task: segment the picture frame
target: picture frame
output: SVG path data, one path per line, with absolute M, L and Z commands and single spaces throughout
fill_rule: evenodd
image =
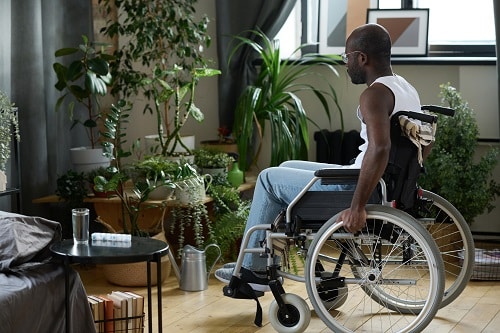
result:
M 346 24 L 346 19 L 348 0 L 320 0 L 319 21 L 319 54 L 340 54 L 345 51 Z M 331 9 L 335 7 L 335 11 Z
M 346 39 L 353 29 L 365 23 L 365 10 L 368 8 L 377 8 L 378 0 L 358 0 L 354 1 L 344 0 L 320 0 L 319 6 L 318 43 L 318 50 L 320 54 L 333 54 L 338 55 L 345 51 L 345 45 Z
M 388 31 L 391 37 L 392 43 L 392 56 L 427 56 L 428 52 L 428 37 L 429 9 L 423 8 L 421 9 L 367 9 L 367 23 L 376 23 L 385 27 Z

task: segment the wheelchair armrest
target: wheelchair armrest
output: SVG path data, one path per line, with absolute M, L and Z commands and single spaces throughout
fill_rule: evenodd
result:
M 350 168 L 341 168 L 339 169 L 322 169 L 315 171 L 315 176 L 321 179 L 322 184 L 326 185 L 330 184 L 351 184 L 356 183 L 359 177 L 360 169 Z
M 426 114 L 418 112 L 410 111 L 400 111 L 396 113 L 395 113 L 392 119 L 398 119 L 398 117 L 403 115 L 408 117 L 410 118 L 417 119 L 423 122 L 432 124 L 437 122 L 437 117 L 436 115 Z
M 433 105 L 422 105 L 421 108 L 422 110 L 426 110 L 435 113 L 442 114 L 447 116 L 451 116 L 453 117 L 455 113 L 455 110 L 451 108 L 441 106 Z

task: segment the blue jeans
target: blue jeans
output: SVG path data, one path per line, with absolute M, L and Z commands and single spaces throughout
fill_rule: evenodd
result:
M 273 167 L 263 170 L 258 176 L 245 232 L 251 227 L 255 225 L 272 223 L 281 210 L 287 207 L 296 196 L 314 176 L 314 171 L 325 168 L 340 168 L 343 166 L 338 165 L 306 161 L 288 161 L 283 163 L 278 167 Z M 265 271 L 267 263 L 266 258 L 259 257 L 259 254 L 246 254 L 244 258 L 242 266 L 253 271 Z M 250 236 L 248 248 L 256 248 L 260 247 L 260 243 L 265 237 L 265 231 L 257 231 Z M 339 191 L 346 188 L 345 186 L 335 185 L 320 185 L 318 181 L 312 186 L 310 190 L 323 191 Z

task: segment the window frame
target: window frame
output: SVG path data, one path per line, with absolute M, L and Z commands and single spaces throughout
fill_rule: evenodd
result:
M 496 57 L 496 44 L 495 43 L 454 43 L 450 41 L 450 43 L 428 44 L 428 56 L 421 56 L 422 59 L 427 58 L 441 57 L 442 58 L 472 58 L 492 58 Z M 319 53 L 319 38 L 318 34 L 319 26 L 319 12 L 308 12 L 311 7 L 307 3 L 311 0 L 301 0 L 300 9 L 301 7 L 301 23 L 302 27 L 301 44 L 310 44 L 301 50 L 304 53 Z M 379 8 L 379 0 L 370 0 L 370 7 L 374 7 Z M 408 2 L 413 2 L 406 0 L 402 0 L 402 7 L 409 6 Z M 308 29 L 311 27 L 316 30 L 312 35 Z M 309 21 L 311 16 L 315 16 L 311 25 Z M 316 36 L 314 40 L 309 39 L 311 35 Z M 319 9 L 319 2 L 323 0 L 317 0 Z

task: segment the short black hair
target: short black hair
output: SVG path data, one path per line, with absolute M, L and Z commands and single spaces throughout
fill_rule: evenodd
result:
M 390 60 L 391 52 L 391 48 L 392 44 L 390 36 L 386 29 L 381 26 L 374 24 L 370 24 L 364 26 L 360 28 L 356 36 L 352 41 L 352 45 L 353 49 L 358 50 L 372 57 L 380 59 L 386 59 Z

